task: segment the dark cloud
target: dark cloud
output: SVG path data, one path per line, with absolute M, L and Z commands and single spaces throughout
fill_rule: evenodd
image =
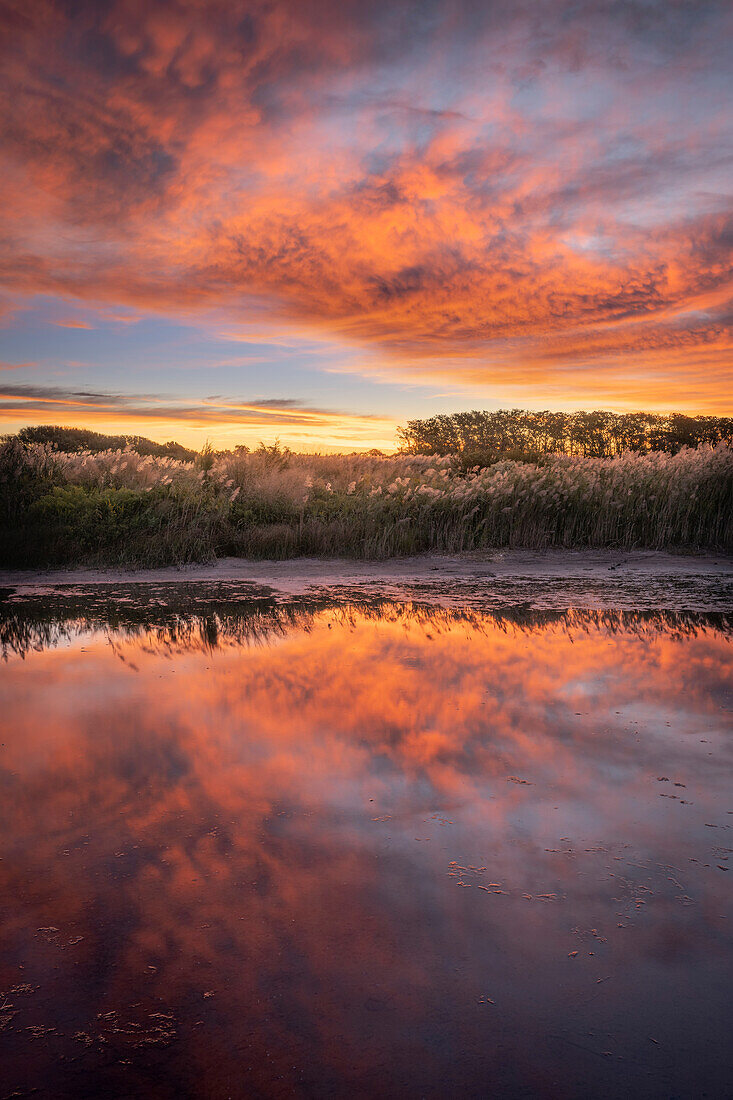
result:
M 29 414 L 74 416 L 134 419 L 163 420 L 218 424 L 241 424 L 244 428 L 260 425 L 269 428 L 322 425 L 351 418 L 366 422 L 378 422 L 381 418 L 365 415 L 356 416 L 345 411 L 317 408 L 296 399 L 266 398 L 247 400 L 213 396 L 195 403 L 174 401 L 167 395 L 100 392 L 56 386 L 26 384 L 10 385 L 0 384 L 0 417 L 15 419 Z

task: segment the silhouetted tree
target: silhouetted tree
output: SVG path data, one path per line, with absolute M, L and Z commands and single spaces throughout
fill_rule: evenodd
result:
M 641 412 L 618 414 L 603 410 L 571 412 L 512 410 L 458 412 L 408 421 L 405 427 L 398 429 L 402 450 L 412 453 L 461 455 L 467 465 L 491 462 L 504 458 L 535 460 L 538 456 L 553 453 L 598 457 L 614 457 L 625 451 L 647 452 L 654 449 L 675 453 L 685 446 L 694 447 L 704 443 L 714 444 L 722 440 L 733 440 L 733 417 L 693 416 L 681 414 L 664 415 Z

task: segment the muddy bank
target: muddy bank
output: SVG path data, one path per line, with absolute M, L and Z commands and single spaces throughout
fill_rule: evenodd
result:
M 443 604 L 491 608 L 523 603 L 539 609 L 576 607 L 661 608 L 729 612 L 733 606 L 733 557 L 722 554 L 680 555 L 654 551 L 561 551 L 512 551 L 452 556 L 429 555 L 378 562 L 308 559 L 261 561 L 227 558 L 209 564 L 146 570 L 90 569 L 0 572 L 0 587 L 11 600 L 50 589 L 59 591 L 102 586 L 110 594 L 119 586 L 217 585 L 225 592 L 251 588 L 261 593 L 287 596 L 312 595 L 327 591 L 331 595 L 378 595 Z

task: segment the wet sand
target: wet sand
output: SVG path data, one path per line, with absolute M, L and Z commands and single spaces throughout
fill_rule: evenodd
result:
M 733 610 L 733 556 L 722 553 L 676 554 L 655 551 L 569 550 L 532 551 L 512 550 L 446 556 L 426 555 L 375 562 L 302 558 L 284 561 L 262 561 L 227 558 L 210 563 L 142 570 L 92 568 L 0 571 L 0 587 L 20 595 L 68 586 L 160 585 L 210 583 L 253 587 L 274 595 L 293 596 L 317 594 L 326 590 L 339 596 L 380 594 L 400 599 L 429 599 L 430 603 L 479 605 L 485 608 L 522 603 L 537 609 L 577 607 L 661 608 L 707 611 Z
M 733 574 L 733 556 L 723 553 L 676 554 L 660 551 L 566 550 L 502 550 L 451 555 L 430 554 L 376 561 L 304 558 L 285 560 L 254 560 L 229 557 L 206 563 L 148 569 L 89 567 L 41 570 L 0 570 L 0 585 L 81 583 L 152 582 L 239 580 L 260 583 L 276 582 L 290 588 L 316 583 L 349 583 L 362 580 L 412 580 L 424 577 L 435 581 L 435 571 L 451 577 L 476 578 L 498 576 L 546 577 L 571 576 L 602 577 L 611 569 L 627 573 L 687 575 Z

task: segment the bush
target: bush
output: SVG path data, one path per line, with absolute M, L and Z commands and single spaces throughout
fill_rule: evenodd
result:
M 151 455 L 161 457 L 170 457 L 184 461 L 192 461 L 195 457 L 196 452 L 174 441 L 161 444 L 144 437 L 127 435 L 117 436 L 106 435 L 89 429 L 62 427 L 51 425 L 39 425 L 22 428 L 18 433 L 17 438 L 22 444 L 45 444 L 56 450 L 68 453 L 87 451 L 93 453 L 130 447 L 140 455 Z
M 7 565 L 63 565 L 83 562 L 102 564 L 156 565 L 174 564 L 213 557 L 220 538 L 221 510 L 179 497 L 161 488 L 149 492 L 126 489 L 91 489 L 78 485 L 57 486 L 31 503 L 18 523 L 8 526 L 0 535 L 0 560 Z
M 21 444 L 16 436 L 0 444 L 0 523 L 5 530 L 20 523 L 25 511 L 56 484 L 60 484 L 63 479 L 62 473 L 49 448 L 42 445 L 29 450 Z

